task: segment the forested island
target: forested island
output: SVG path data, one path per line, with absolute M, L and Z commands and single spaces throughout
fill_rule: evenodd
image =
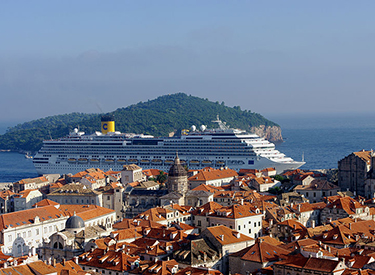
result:
M 179 135 L 182 129 L 188 128 L 192 125 L 207 125 L 209 128 L 218 126 L 211 122 L 219 115 L 221 120 L 226 122 L 231 127 L 243 129 L 249 131 L 253 131 L 257 130 L 260 135 L 262 131 L 266 135 L 267 129 L 281 129 L 277 124 L 265 118 L 261 115 L 247 110 L 242 110 L 239 106 L 231 107 L 225 106 L 224 102 L 212 102 L 208 100 L 182 93 L 161 96 L 153 100 L 142 102 L 126 107 L 118 109 L 108 114 L 114 115 L 116 126 L 116 131 L 149 134 L 156 136 L 167 136 L 173 133 Z M 40 149 L 43 140 L 48 139 L 55 139 L 65 136 L 76 127 L 87 133 L 92 133 L 100 130 L 100 114 L 69 113 L 69 114 L 51 116 L 23 123 L 8 129 L 6 133 L 0 136 L 0 149 L 7 150 L 35 152 Z M 274 140 L 281 139 L 281 132 L 279 132 Z

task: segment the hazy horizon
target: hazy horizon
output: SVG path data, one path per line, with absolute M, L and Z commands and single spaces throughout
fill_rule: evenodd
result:
M 91 0 L 69 1 L 60 2 L 40 1 L 4 1 L 0 10 L 0 31 L 2 35 L 0 46 L 0 122 L 24 122 L 48 116 L 75 112 L 92 113 L 108 112 L 163 95 L 180 91 L 216 102 L 222 102 L 231 107 L 239 105 L 242 110 L 251 110 L 268 118 L 268 114 L 291 115 L 315 114 L 368 113 L 373 111 L 375 61 L 373 51 L 375 43 L 374 29 L 375 19 L 372 13 L 375 7 L 375 1 L 354 2 L 342 0 L 305 2 L 301 1 L 240 1 L 236 2 L 216 0 L 198 1 L 116 1 L 107 2 Z

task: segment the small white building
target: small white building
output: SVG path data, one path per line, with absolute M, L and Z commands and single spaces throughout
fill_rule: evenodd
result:
M 223 225 L 228 227 L 254 239 L 262 235 L 262 221 L 265 214 L 260 209 L 255 207 L 251 204 L 246 202 L 241 204 L 236 204 L 226 207 L 214 202 L 210 202 L 192 211 L 194 226 L 198 227 L 202 231 L 209 227 L 214 226 Z
M 41 247 L 44 241 L 45 241 L 58 230 L 64 229 L 65 223 L 69 216 L 65 215 L 54 206 L 45 206 L 47 207 L 36 208 L 9 213 L 2 214 L 0 217 L 0 235 L 1 249 L 4 254 L 17 257 L 28 254 L 30 251 L 33 255 L 37 248 Z
M 41 201 L 43 198 L 43 194 L 38 190 L 27 189 L 18 193 L 13 195 L 12 197 L 13 199 L 14 211 L 17 211 L 29 209 L 36 203 Z

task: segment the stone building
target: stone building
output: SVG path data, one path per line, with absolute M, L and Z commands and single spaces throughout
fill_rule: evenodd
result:
M 137 182 L 146 180 L 146 176 L 142 173 L 142 168 L 137 165 L 133 164 L 129 164 L 131 165 L 125 165 L 124 164 L 123 169 L 121 172 L 121 183 L 125 186 L 129 183 L 139 181 Z
M 175 203 L 181 205 L 185 205 L 185 196 L 189 189 L 188 178 L 188 174 L 185 168 L 181 164 L 177 154 L 176 157 L 173 164 L 172 164 L 168 173 L 168 178 L 166 183 L 168 194 L 160 198 L 162 204 Z
M 48 240 L 44 242 L 43 247 L 39 250 L 42 255 L 44 260 L 48 260 L 55 259 L 58 263 L 64 259 L 70 259 L 81 254 L 85 252 L 86 245 L 89 244 L 90 241 L 109 234 L 107 230 L 102 227 L 97 225 L 93 226 L 86 227 L 83 219 L 80 216 L 74 215 L 67 219 L 65 225 L 65 229 L 50 236 Z
M 185 194 L 189 189 L 187 173 L 186 169 L 181 165 L 178 155 L 176 155 L 174 162 L 170 168 L 168 175 L 167 186 L 169 193 L 176 192 L 180 192 L 178 193 Z
M 367 151 L 363 150 L 358 152 L 354 152 L 344 158 L 338 162 L 338 184 L 341 190 L 349 190 L 353 192 L 357 195 L 368 197 L 369 196 L 373 197 L 375 194 L 366 194 L 365 185 L 366 179 L 371 178 L 375 178 L 373 169 L 375 160 L 375 157 L 373 151 Z

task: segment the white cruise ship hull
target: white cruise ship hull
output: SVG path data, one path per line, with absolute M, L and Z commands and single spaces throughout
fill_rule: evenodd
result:
M 104 134 L 97 132 L 89 136 L 76 130 L 66 137 L 61 139 L 44 141 L 43 146 L 33 159 L 34 166 L 39 174 L 74 174 L 89 168 L 99 168 L 105 171 L 109 170 L 120 171 L 125 164 L 136 164 L 145 169 L 157 169 L 168 172 L 177 152 L 180 159 L 190 169 L 201 169 L 205 167 L 212 167 L 216 168 L 227 167 L 238 171 L 242 169 L 254 169 L 275 168 L 278 173 L 292 169 L 296 169 L 304 164 L 304 162 L 297 162 L 276 150 L 274 144 L 254 134 L 250 134 L 239 129 L 214 129 L 191 133 L 180 137 L 164 138 L 157 138 L 150 136 L 130 134 L 124 134 L 116 132 Z

